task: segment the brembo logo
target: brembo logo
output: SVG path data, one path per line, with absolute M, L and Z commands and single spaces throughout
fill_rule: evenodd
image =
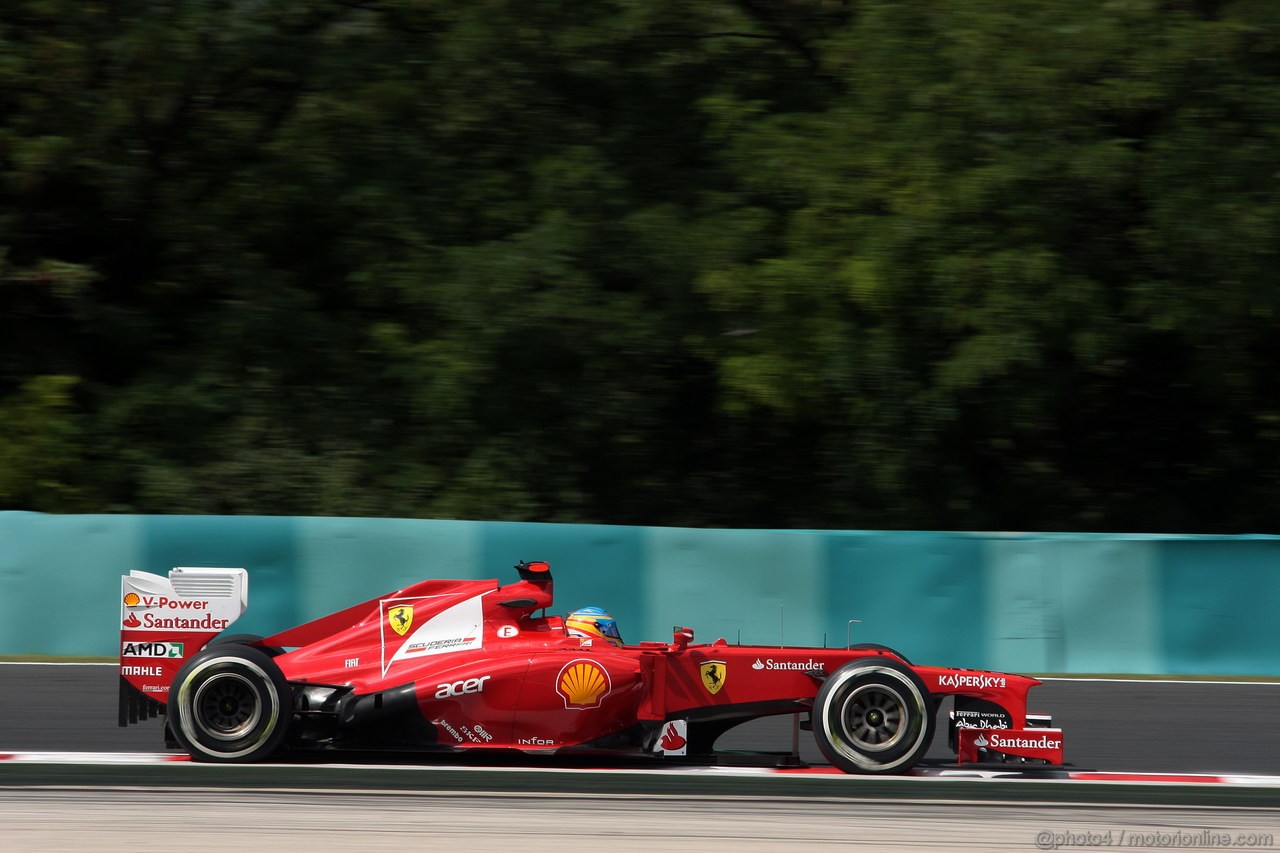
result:
M 771 658 L 766 660 L 757 659 L 752 665 L 752 670 L 769 670 L 773 671 L 780 670 L 803 671 L 822 669 L 826 666 L 825 662 L 817 661 L 811 659 L 802 662 L 792 661 L 777 661 Z
M 982 689 L 1003 688 L 1007 687 L 1007 678 L 998 676 L 950 674 L 939 676 L 938 681 L 939 686 L 956 688 L 967 687 Z
M 438 684 L 435 696 L 438 700 L 470 694 L 477 694 L 483 692 L 485 684 L 492 676 L 483 676 L 483 677 L 460 680 L 455 682 Z
M 436 725 L 443 729 L 449 734 L 458 742 L 463 742 L 463 736 L 446 720 L 441 720 L 435 721 Z

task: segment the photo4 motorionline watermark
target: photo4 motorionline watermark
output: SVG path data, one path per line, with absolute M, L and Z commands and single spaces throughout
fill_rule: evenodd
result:
M 1149 830 L 1110 829 L 1099 831 L 1064 831 L 1042 830 L 1035 836 L 1035 846 L 1042 850 L 1096 847 L 1112 847 L 1162 849 L 1201 849 L 1212 848 L 1263 849 L 1275 847 L 1275 835 L 1271 833 L 1234 833 L 1211 830 Z

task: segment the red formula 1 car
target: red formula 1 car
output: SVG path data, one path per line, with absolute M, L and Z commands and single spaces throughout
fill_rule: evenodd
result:
M 201 762 L 248 762 L 264 759 L 281 749 L 434 751 L 515 750 L 538 754 L 588 753 L 713 760 L 716 738 L 737 724 L 768 715 L 803 714 L 825 758 L 848 773 L 904 773 L 920 761 L 930 747 L 941 702 L 954 696 L 951 742 L 962 763 L 1002 761 L 1053 767 L 1062 764 L 1062 734 L 1044 717 L 1028 715 L 1026 698 L 1034 678 L 975 670 L 914 665 L 886 647 L 789 648 L 692 642 L 693 630 L 677 627 L 672 641 L 622 645 L 619 637 L 581 635 L 563 617 L 544 615 L 553 600 L 550 566 L 544 562 L 521 562 L 518 582 L 430 579 L 266 638 L 223 633 L 246 609 L 248 576 L 244 569 L 176 568 L 166 577 L 135 571 L 122 579 L 120 725 L 167 712 L 166 738 Z

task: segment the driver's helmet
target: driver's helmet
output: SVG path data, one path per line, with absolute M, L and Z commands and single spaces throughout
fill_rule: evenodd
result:
M 621 648 L 623 643 L 615 619 L 601 607 L 590 606 L 575 610 L 565 617 L 564 624 L 569 636 L 587 639 L 601 639 Z

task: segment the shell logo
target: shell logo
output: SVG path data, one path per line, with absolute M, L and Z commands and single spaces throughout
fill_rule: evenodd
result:
M 566 665 L 561 671 L 557 679 L 557 692 L 564 700 L 566 709 L 586 709 L 598 707 L 611 688 L 611 684 L 607 671 L 592 660 L 575 660 Z
M 137 607 L 141 600 L 140 597 L 134 592 L 129 592 L 124 597 L 123 602 L 126 607 Z

